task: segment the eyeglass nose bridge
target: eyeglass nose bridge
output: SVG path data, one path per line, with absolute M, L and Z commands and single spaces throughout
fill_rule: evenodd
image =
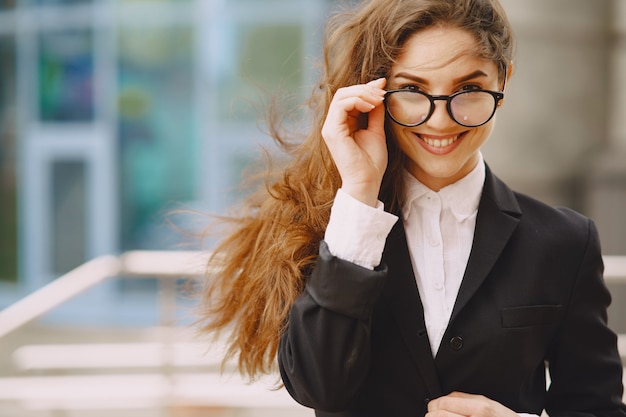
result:
M 446 101 L 446 112 L 449 118 L 456 123 L 458 122 L 453 115 L 452 111 L 451 104 L 452 99 L 457 95 L 425 95 L 430 100 L 431 106 L 430 110 L 427 116 L 422 123 L 426 123 L 430 119 L 434 113 L 436 109 L 435 104 L 436 101 Z
M 454 95 L 437 95 L 435 96 L 428 96 L 431 100 L 432 102 L 437 101 L 444 101 L 449 102 L 452 97 L 453 99 Z

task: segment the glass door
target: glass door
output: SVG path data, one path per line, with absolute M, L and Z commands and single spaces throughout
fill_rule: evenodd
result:
M 110 177 L 116 166 L 112 111 L 115 50 L 110 45 L 111 27 L 96 17 L 96 6 L 87 0 L 30 0 L 19 5 L 20 11 L 29 17 L 17 21 L 26 26 L 18 27 L 18 96 L 22 98 L 20 104 L 22 148 L 22 163 L 23 227 L 21 253 L 24 280 L 30 289 L 37 288 L 96 256 L 116 252 L 116 184 Z M 97 12 L 112 13 L 106 2 L 99 2 Z

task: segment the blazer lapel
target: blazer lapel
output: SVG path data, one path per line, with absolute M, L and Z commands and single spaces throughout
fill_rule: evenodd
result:
M 383 255 L 383 261 L 389 268 L 388 279 L 383 294 L 388 306 L 392 310 L 405 342 L 425 382 L 429 392 L 430 398 L 436 398 L 442 395 L 441 385 L 436 371 L 435 362 L 432 354 L 424 320 L 423 307 L 420 299 L 407 245 L 404 228 L 400 219 L 392 230 L 387 240 L 387 246 Z
M 521 210 L 513 193 L 508 187 L 492 174 L 487 165 L 485 184 L 479 205 L 473 243 L 465 273 L 450 320 L 450 324 L 471 298 L 480 286 L 494 265 L 518 224 L 521 214 Z

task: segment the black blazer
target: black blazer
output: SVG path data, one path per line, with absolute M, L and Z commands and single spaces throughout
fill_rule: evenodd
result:
M 523 195 L 513 192 L 487 169 L 485 185 L 479 206 L 473 245 L 459 294 L 447 329 L 436 357 L 432 356 L 424 322 L 423 312 L 401 222 L 397 223 L 388 238 L 380 267 L 372 271 L 333 257 L 322 241 L 319 258 L 303 293 L 292 307 L 287 328 L 281 338 L 278 357 L 283 384 L 296 401 L 316 410 L 316 416 L 384 417 L 423 416 L 428 400 L 456 391 L 485 395 L 518 412 L 541 414 L 544 409 L 552 416 L 626 416 L 626 407 L 622 402 L 622 367 L 616 345 L 616 336 L 607 326 L 606 310 L 611 298 L 602 278 L 603 266 L 596 228 L 590 220 L 568 209 L 554 209 Z M 550 370 L 551 386 L 546 390 L 545 364 Z

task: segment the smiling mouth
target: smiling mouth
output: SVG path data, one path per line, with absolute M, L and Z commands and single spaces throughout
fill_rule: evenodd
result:
M 464 136 L 465 132 L 459 134 L 451 136 L 443 137 L 436 137 L 419 134 L 416 134 L 418 138 L 424 142 L 428 145 L 435 148 L 444 148 L 453 144 L 460 138 Z

